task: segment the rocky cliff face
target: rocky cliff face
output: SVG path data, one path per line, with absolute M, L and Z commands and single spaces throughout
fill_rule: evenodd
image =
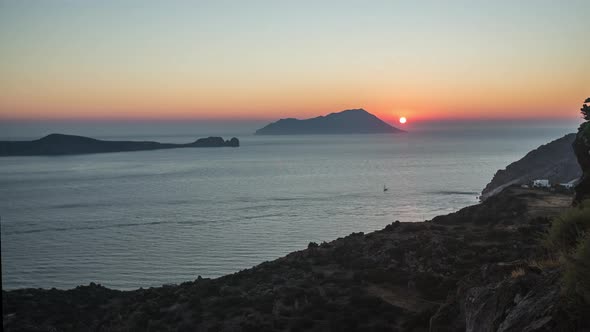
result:
M 507 166 L 506 169 L 497 171 L 490 183 L 485 188 L 482 192 L 482 199 L 484 200 L 496 194 L 508 186 L 516 184 L 526 184 L 531 182 L 536 179 L 549 179 L 551 183 L 564 183 L 581 177 L 582 172 L 572 148 L 572 144 L 576 138 L 576 134 L 569 134 L 542 146 L 530 152 L 523 158 Z
M 568 319 L 568 314 L 561 302 L 560 293 L 561 275 L 557 268 L 547 268 L 543 270 L 533 266 L 529 266 L 524 260 L 499 264 L 485 265 L 462 280 L 462 284 L 455 295 L 435 313 L 431 319 L 430 332 L 453 331 L 479 332 L 564 331 L 576 331 L 576 324 Z

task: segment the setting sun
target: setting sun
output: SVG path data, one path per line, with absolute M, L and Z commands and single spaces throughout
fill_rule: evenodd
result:
M 407 121 L 406 117 L 401 117 L 400 116 L 399 121 L 401 124 L 405 124 Z

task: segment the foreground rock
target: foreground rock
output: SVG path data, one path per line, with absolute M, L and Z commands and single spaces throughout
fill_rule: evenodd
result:
M 507 187 L 516 184 L 527 184 L 536 179 L 548 179 L 552 183 L 565 183 L 579 178 L 583 175 L 572 146 L 577 134 L 572 133 L 544 145 L 528 153 L 525 157 L 508 165 L 505 169 L 497 171 L 490 183 L 486 186 L 482 192 L 481 199 L 484 200 L 496 194 Z
M 302 120 L 292 118 L 284 119 L 278 121 L 270 124 L 256 131 L 255 135 L 287 135 L 310 134 L 359 134 L 382 133 L 400 133 L 404 131 L 390 125 L 373 115 L 362 109 L 353 109 L 344 111 L 337 113 L 332 113 L 325 116 Z
M 121 152 L 162 149 L 178 148 L 219 147 L 239 147 L 239 140 L 235 137 L 230 140 L 225 141 L 220 137 L 211 137 L 199 139 L 192 143 L 182 144 L 163 143 L 148 141 L 111 141 L 99 140 L 87 137 L 71 135 L 57 134 L 51 134 L 40 139 L 31 141 L 0 141 L 0 156 L 22 156 L 45 155 L 64 155 L 115 152 Z
M 3 292 L 3 322 L 5 331 L 361 331 L 530 331 L 575 330 L 584 324 L 570 318 L 560 305 L 557 267 L 530 263 L 541 254 L 538 243 L 539 234 L 547 229 L 551 216 L 559 214 L 571 204 L 571 196 L 518 188 L 509 188 L 485 202 L 423 223 L 393 223 L 382 230 L 367 234 L 355 233 L 328 243 L 311 244 L 306 249 L 234 274 L 215 279 L 200 279 L 178 285 L 130 291 L 115 291 L 93 284 L 66 291 L 59 290 L 25 289 Z

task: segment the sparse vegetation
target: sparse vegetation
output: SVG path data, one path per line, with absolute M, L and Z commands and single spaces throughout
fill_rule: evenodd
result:
M 550 258 L 532 260 L 528 262 L 528 266 L 539 269 L 540 270 L 552 269 L 558 267 L 562 265 L 562 262 L 556 257 L 548 257 Z
M 565 289 L 569 296 L 576 298 L 576 296 L 586 304 L 590 304 L 590 233 L 586 233 L 579 242 L 571 256 L 566 263 L 566 268 L 564 274 Z
M 525 275 L 525 270 L 521 267 L 516 269 L 511 272 L 511 278 L 513 278 L 514 279 Z
M 576 208 L 571 209 L 563 215 L 555 219 L 545 240 L 545 245 L 551 250 L 567 255 L 573 251 L 585 232 L 590 228 L 590 208 L 586 207 L 590 205 L 590 201 L 587 201 Z
M 575 303 L 590 304 L 590 201 L 586 200 L 560 217 L 556 218 L 546 238 L 545 243 L 548 248 L 556 253 L 556 256 L 560 256 L 564 269 L 563 275 L 564 285 L 564 292 L 570 300 Z

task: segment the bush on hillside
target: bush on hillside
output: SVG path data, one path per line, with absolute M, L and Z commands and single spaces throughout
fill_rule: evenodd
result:
M 554 220 L 548 233 L 545 240 L 546 246 L 550 249 L 555 250 L 564 254 L 568 254 L 575 250 L 578 243 L 583 236 L 585 232 L 590 231 L 590 201 L 586 201 L 577 208 L 572 209 Z
M 579 297 L 587 304 L 590 304 L 590 233 L 587 233 L 578 245 L 572 255 L 568 260 L 564 273 L 565 289 L 568 294 L 572 296 Z
M 575 303 L 580 304 L 590 304 L 590 200 L 586 200 L 576 208 L 570 210 L 560 217 L 554 220 L 550 230 L 546 237 L 545 242 L 548 248 L 553 251 L 558 252 L 565 262 L 563 276 L 565 294 Z

